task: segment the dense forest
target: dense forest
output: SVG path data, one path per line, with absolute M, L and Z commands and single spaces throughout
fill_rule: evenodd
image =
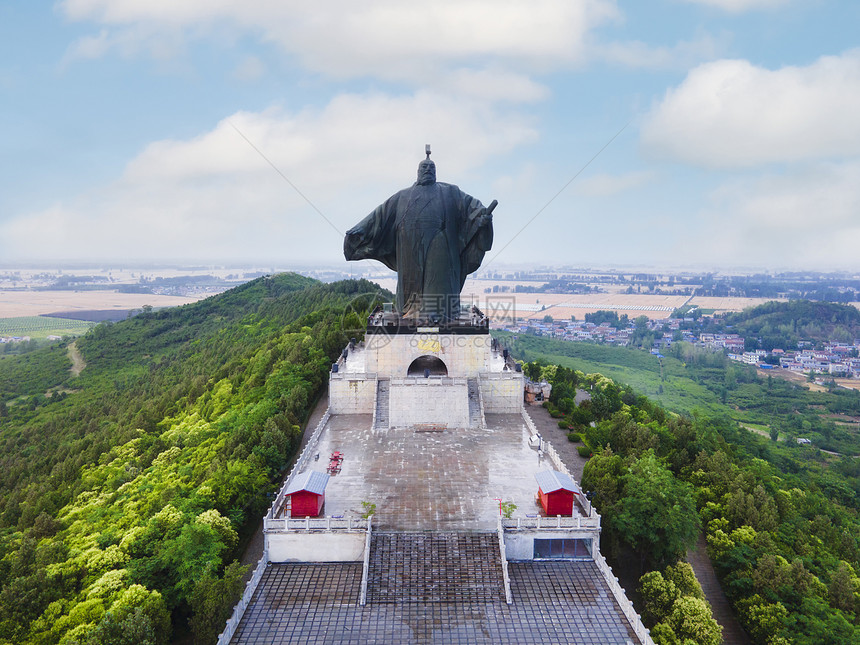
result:
M 256 280 L 193 305 L 142 314 L 117 324 L 100 324 L 74 344 L 87 365 L 77 378 L 70 374 L 69 348 L 62 343 L 22 355 L 0 357 L 0 643 L 71 643 L 158 644 L 193 636 L 197 643 L 213 643 L 241 590 L 244 568 L 235 563 L 240 536 L 255 528 L 283 471 L 300 443 L 301 427 L 324 384 L 331 362 L 361 324 L 379 288 L 361 280 L 325 285 L 292 273 Z
M 711 411 L 671 412 L 643 395 L 600 374 L 587 374 L 567 367 L 533 361 L 523 369 L 530 378 L 545 378 L 553 384 L 552 397 L 546 405 L 570 440 L 582 443 L 579 453 L 589 456 L 582 482 L 604 519 L 603 550 L 616 557 L 623 553 L 634 553 L 640 566 L 639 608 L 658 645 L 720 642 L 719 632 L 683 559 L 701 529 L 705 532 L 709 553 L 742 624 L 757 645 L 860 644 L 860 459 L 831 455 L 745 430 L 730 414 L 740 411 L 714 397 Z M 766 420 L 772 401 L 765 393 L 785 391 L 796 404 L 818 395 L 789 384 L 761 381 L 754 372 L 742 373 L 739 380 L 758 389 L 748 392 L 745 411 Z M 821 417 L 824 404 L 857 412 L 857 392 L 820 403 L 805 402 L 809 418 Z M 858 432 L 842 429 L 844 448 L 858 452 Z M 722 373 L 723 384 L 732 366 L 710 364 L 701 356 L 705 369 Z M 589 392 L 591 398 L 577 405 L 574 400 L 577 388 Z M 647 362 L 638 367 L 647 372 Z
M 753 341 L 746 349 L 797 349 L 799 341 L 806 341 L 817 345 L 829 341 L 853 343 L 855 339 L 860 338 L 860 311 L 852 306 L 804 300 L 796 300 L 787 302 L 770 302 L 740 312 L 728 314 L 716 322 L 721 330 L 729 329 Z

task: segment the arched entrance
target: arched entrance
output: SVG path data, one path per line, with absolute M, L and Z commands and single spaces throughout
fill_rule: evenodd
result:
M 417 358 L 408 366 L 407 377 L 424 377 L 426 374 L 425 370 L 429 370 L 429 376 L 440 376 L 447 377 L 448 373 L 447 367 L 443 361 L 436 356 L 428 355 L 424 355 Z

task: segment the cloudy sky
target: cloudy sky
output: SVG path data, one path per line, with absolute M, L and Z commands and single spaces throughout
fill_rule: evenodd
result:
M 580 267 L 618 265 L 731 268 L 858 270 L 860 261 L 860 2 L 853 0 L 486 0 L 290 2 L 271 0 L 63 0 L 59 2 L 0 2 L 0 262 L 81 260 L 108 261 L 268 262 L 283 265 L 341 262 L 342 233 L 392 193 L 411 184 L 425 144 L 432 143 L 439 180 L 454 183 L 486 203 L 497 198 L 495 247 L 484 264 L 553 263 Z

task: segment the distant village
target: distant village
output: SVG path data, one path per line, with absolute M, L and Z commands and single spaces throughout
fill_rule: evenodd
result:
M 661 357 L 661 351 L 679 341 L 685 341 L 695 346 L 726 353 L 729 359 L 767 369 L 781 368 L 792 372 L 822 374 L 834 377 L 860 378 L 860 339 L 855 339 L 852 344 L 831 342 L 818 349 L 814 349 L 811 343 L 799 343 L 800 347 L 796 350 L 773 349 L 769 352 L 765 350 L 745 351 L 745 338 L 737 334 L 725 333 L 706 333 L 682 328 L 682 324 L 694 322 L 692 318 L 668 318 L 649 320 L 645 323 L 647 331 L 663 333 L 662 337 L 654 338 L 650 352 Z M 560 321 L 546 322 L 535 320 L 519 319 L 517 323 L 500 326 L 501 330 L 517 333 L 525 333 L 572 342 L 591 342 L 621 346 L 628 346 L 636 331 L 636 323 L 631 320 L 625 328 L 617 329 L 607 322 L 598 324 L 581 321 Z

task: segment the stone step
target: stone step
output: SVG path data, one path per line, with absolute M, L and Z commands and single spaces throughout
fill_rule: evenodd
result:
M 413 533 L 389 533 L 373 532 L 368 574 L 368 603 L 505 603 L 504 587 L 497 534 L 472 532 L 452 533 L 425 532 Z

